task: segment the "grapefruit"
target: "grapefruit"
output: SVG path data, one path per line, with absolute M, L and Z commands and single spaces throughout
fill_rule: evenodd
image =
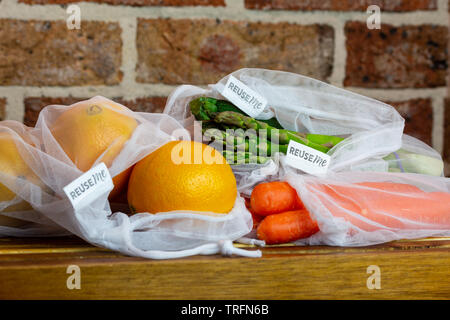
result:
M 81 171 L 85 171 L 89 170 L 98 158 L 102 156 L 101 161 L 105 163 L 107 167 L 110 167 L 115 157 L 119 154 L 127 140 L 130 138 L 137 125 L 137 121 L 131 116 L 125 113 L 129 110 L 124 107 L 109 100 L 89 100 L 78 104 L 64 112 L 58 117 L 50 129 L 54 137 L 67 155 L 72 161 Z M 131 172 L 130 167 L 113 178 L 114 188 L 111 192 L 109 198 L 113 199 L 120 195 L 125 189 Z

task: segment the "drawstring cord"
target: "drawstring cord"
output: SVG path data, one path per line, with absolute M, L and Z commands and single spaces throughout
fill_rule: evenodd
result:
M 262 256 L 262 252 L 259 250 L 252 251 L 238 248 L 234 247 L 232 240 L 221 240 L 217 242 L 201 245 L 197 247 L 190 249 L 175 251 L 165 251 L 155 250 L 143 251 L 132 246 L 134 252 L 139 250 L 139 256 L 152 259 L 170 259 L 186 257 L 196 255 L 209 255 L 220 254 L 224 256 L 230 256 L 235 255 L 245 257 L 254 258 L 258 258 Z
M 232 240 L 221 240 L 217 242 L 209 243 L 205 244 L 189 249 L 175 251 L 153 250 L 143 250 L 136 247 L 133 243 L 131 237 L 131 233 L 138 227 L 139 223 L 131 224 L 129 219 L 122 219 L 120 227 L 115 229 L 109 229 L 103 233 L 102 238 L 103 244 L 107 243 L 111 244 L 123 242 L 119 240 L 125 241 L 125 247 L 116 247 L 111 249 L 122 251 L 127 254 L 152 259 L 172 259 L 198 255 L 208 255 L 221 254 L 224 256 L 230 256 L 234 255 L 252 258 L 258 258 L 262 256 L 261 250 L 247 250 L 235 247 Z M 253 239 L 255 244 L 261 245 L 261 241 Z M 251 240 L 243 240 L 250 244 Z M 240 238 L 239 240 L 246 239 L 244 238 Z
M 257 246 L 262 247 L 266 246 L 265 245 L 265 241 L 264 240 L 260 240 L 246 237 L 242 237 L 238 239 L 237 238 L 236 242 L 244 244 Z

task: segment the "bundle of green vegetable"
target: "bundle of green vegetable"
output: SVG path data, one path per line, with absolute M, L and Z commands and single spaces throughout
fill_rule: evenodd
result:
M 289 141 L 293 140 L 317 150 L 325 153 L 345 139 L 341 137 L 316 134 L 300 133 L 284 129 L 275 117 L 268 120 L 258 120 L 248 116 L 241 110 L 230 102 L 209 97 L 201 97 L 191 101 L 189 105 L 191 112 L 198 121 L 202 121 L 202 129 L 205 140 L 212 141 L 211 145 L 222 151 L 224 156 L 230 164 L 265 163 L 277 152 L 286 154 Z M 402 149 L 385 157 L 384 160 L 389 161 L 389 172 L 406 172 L 426 174 L 440 176 L 442 172 L 443 164 L 441 160 L 423 155 L 409 152 Z
M 223 144 L 224 154 L 228 161 L 235 150 L 232 160 L 231 163 L 256 163 L 249 160 L 253 160 L 257 163 L 264 163 L 273 155 L 277 152 L 286 153 L 288 144 L 292 140 L 310 147 L 325 153 L 329 151 L 333 146 L 343 140 L 342 138 L 331 136 L 312 134 L 305 134 L 283 129 L 275 117 L 268 120 L 257 120 L 248 116 L 242 111 L 231 103 L 227 101 L 206 97 L 201 97 L 190 102 L 190 109 L 192 113 L 198 121 L 202 121 L 202 129 L 205 136 L 208 140 L 212 140 L 216 143 Z

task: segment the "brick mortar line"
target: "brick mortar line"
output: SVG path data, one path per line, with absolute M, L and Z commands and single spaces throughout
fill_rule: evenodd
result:
M 126 96 L 129 88 L 120 84 L 115 86 L 72 86 L 68 87 L 62 86 L 42 87 L 24 86 L 0 86 L 0 97 L 11 95 L 11 92 L 22 92 L 26 96 L 39 96 L 62 97 L 75 96 L 84 97 L 82 96 L 89 97 L 95 95 L 102 94 L 113 97 Z M 134 92 L 128 97 L 158 96 L 170 94 L 178 85 L 152 84 L 146 84 L 136 83 Z
M 123 78 L 120 84 L 120 88 L 121 86 L 127 92 L 124 96 L 124 98 L 128 98 L 134 90 L 136 83 L 135 81 L 136 75 L 135 69 L 138 63 L 136 42 L 137 30 L 137 23 L 136 18 L 124 18 L 120 20 L 120 24 L 122 31 L 121 37 L 122 43 L 122 64 L 121 69 L 123 73 Z
M 444 111 L 444 97 L 432 96 L 431 98 L 432 104 L 431 102 L 433 115 L 432 138 L 432 144 L 433 148 L 441 154 L 443 154 L 444 148 L 444 128 L 445 124 L 444 118 L 445 120 Z
M 333 69 L 332 73 L 329 78 L 330 85 L 331 84 L 339 87 L 343 87 L 345 76 L 347 54 L 345 28 L 345 21 L 338 20 L 333 24 L 334 36 L 334 48 L 333 65 Z
M 448 8 L 449 10 L 448 4 L 449 4 L 448 0 L 438 0 L 437 3 L 437 10 L 443 13 L 448 13 Z
M 230 8 L 236 10 L 247 10 L 245 7 L 245 0 L 225 0 L 225 6 L 226 8 Z
M 450 69 L 447 67 L 447 84 L 446 91 L 440 95 L 436 96 L 432 96 L 433 125 L 432 128 L 432 142 L 433 148 L 437 150 L 443 156 L 445 141 L 445 105 L 444 100 L 446 97 L 450 97 L 449 93 L 450 87 Z M 438 7 L 438 11 L 442 13 L 447 15 L 447 25 L 450 31 L 450 23 L 449 0 L 438 0 L 437 3 Z M 450 49 L 450 39 L 447 39 L 447 48 Z M 449 162 L 446 166 L 450 166 Z
M 10 91 L 23 90 L 27 96 L 47 93 L 53 96 L 68 96 L 76 94 L 85 94 L 103 92 L 109 95 L 120 95 L 125 94 L 126 87 L 120 85 L 112 86 L 97 85 L 95 86 L 45 86 L 41 87 L 33 86 L 0 86 L 0 96 L 6 96 Z M 375 95 L 381 99 L 409 100 L 412 99 L 436 96 L 446 97 L 447 91 L 447 87 L 426 88 L 404 88 L 392 89 L 374 88 L 352 87 L 347 87 L 337 86 L 337 87 L 370 97 Z M 175 84 L 143 83 L 136 82 L 135 84 L 137 89 L 136 94 L 131 95 L 134 97 L 142 97 L 142 93 L 146 96 L 166 95 L 182 84 Z M 209 85 L 196 85 L 195 86 L 206 88 Z M 147 90 L 153 90 L 156 94 L 149 94 Z M 61 95 L 60 93 L 66 92 Z
M 1 96 L 6 98 L 5 119 L 10 120 L 15 120 L 21 122 L 23 121 L 24 115 L 25 113 L 24 98 L 26 95 L 26 91 L 22 88 L 18 88 L 14 89 L 10 89 L 1 94 Z
M 342 88 L 362 95 L 370 97 L 378 97 L 378 99 L 399 101 L 437 96 L 441 97 L 445 97 L 447 92 L 447 87 L 425 88 L 401 88 L 393 89 L 373 88 L 351 87 L 344 87 Z
M 61 86 L 42 87 L 26 86 L 0 86 L 0 97 L 6 97 L 13 96 L 16 92 L 25 97 L 34 96 L 65 97 L 71 96 L 88 97 L 99 94 L 107 95 L 112 97 L 119 96 L 123 96 L 127 95 L 127 90 L 130 90 L 126 86 L 118 85 L 116 86 L 73 86 L 69 87 Z M 394 89 L 387 90 L 385 89 L 375 89 L 355 87 L 347 87 L 337 86 L 344 89 L 366 96 L 386 100 L 400 101 L 421 98 L 427 98 L 434 97 L 445 98 L 447 93 L 447 87 L 431 88 L 422 88 L 416 89 L 412 88 Z M 139 83 L 135 82 L 132 94 L 128 95 L 131 99 L 149 96 L 167 96 L 176 88 L 181 85 Z M 199 85 L 199 87 L 205 87 L 208 85 Z
M 129 88 L 123 85 L 113 86 L 97 86 L 75 87 L 44 87 L 14 86 L 0 87 L 0 96 L 8 98 L 12 96 L 18 95 L 22 97 L 40 96 L 53 97 L 84 97 L 88 98 L 93 96 L 102 94 L 111 97 L 127 97 L 127 99 L 133 99 L 145 97 L 167 96 L 180 85 L 153 84 L 135 83 L 133 88 L 133 92 L 129 95 Z M 355 87 L 344 87 L 342 88 L 368 97 L 375 97 L 380 100 L 403 101 L 420 98 L 433 98 L 442 100 L 446 97 L 447 87 L 416 89 L 411 88 L 384 90 L 386 89 L 371 89 Z M 206 87 L 206 85 L 202 85 L 198 87 Z
M 325 24 L 334 21 L 336 17 L 345 21 L 366 21 L 369 15 L 365 11 L 359 12 L 313 11 L 271 11 L 242 9 L 238 6 L 218 7 L 199 6 L 195 7 L 141 7 L 119 6 L 91 3 L 77 3 L 81 9 L 81 20 L 92 21 L 116 22 L 124 17 L 147 18 L 201 19 L 205 18 L 238 21 L 256 21 L 277 23 L 282 22 L 288 22 L 300 24 Z M 29 5 L 18 3 L 14 0 L 3 0 L 0 4 L 0 18 L 7 18 L 23 20 L 65 20 L 68 16 L 64 8 L 59 5 Z M 426 24 L 447 25 L 447 13 L 441 9 L 433 11 L 419 11 L 398 13 L 394 12 L 382 12 L 381 22 L 394 25 L 410 24 L 415 25 Z

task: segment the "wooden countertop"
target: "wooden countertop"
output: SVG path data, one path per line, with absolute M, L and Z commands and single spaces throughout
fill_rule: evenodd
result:
M 450 299 L 450 238 L 439 238 L 410 241 L 398 241 L 376 246 L 353 248 L 318 246 L 310 247 L 280 246 L 263 248 L 263 258 L 252 258 L 212 256 L 198 256 L 173 260 L 149 260 L 127 256 L 108 250 L 95 247 L 75 237 L 30 239 L 0 238 L 0 299 L 173 299 L 177 300 L 218 299 L 230 300 L 241 299 L 273 300 L 277 299 Z M 68 289 L 67 283 L 73 280 L 73 269 L 68 269 L 72 264 L 79 267 L 80 289 Z M 376 284 L 372 272 L 378 268 L 380 289 L 369 289 L 368 284 Z

